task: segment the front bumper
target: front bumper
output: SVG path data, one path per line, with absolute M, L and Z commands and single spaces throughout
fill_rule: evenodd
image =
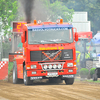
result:
M 73 68 L 68 68 L 60 70 L 54 70 L 52 71 L 48 70 L 50 71 L 38 70 L 28 70 L 27 72 L 27 76 L 30 77 L 36 77 L 40 76 L 45 77 L 58 77 L 62 75 L 74 75 L 76 74 L 76 68 L 75 67 Z M 71 70 L 72 70 L 72 71 L 71 72 Z M 67 77 L 68 76 L 66 76 L 66 77 Z
M 76 76 L 74 75 L 59 75 L 61 76 L 56 77 L 62 79 L 63 80 L 67 78 L 74 78 Z M 36 76 L 34 77 L 30 77 L 30 80 L 35 80 L 46 79 L 45 77 L 41 76 Z

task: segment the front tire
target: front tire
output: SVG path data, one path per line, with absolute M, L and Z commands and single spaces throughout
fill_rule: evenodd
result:
M 17 77 L 17 65 L 15 60 L 13 63 L 13 84 L 15 84 L 19 83 L 19 79 Z
M 25 86 L 26 85 L 32 85 L 33 83 L 32 79 L 31 81 L 29 76 L 28 78 L 27 75 L 26 66 L 24 66 L 24 70 L 23 73 L 24 71 L 23 76 Z
M 67 85 L 72 85 L 74 82 L 74 78 L 69 78 L 65 79 L 66 86 Z

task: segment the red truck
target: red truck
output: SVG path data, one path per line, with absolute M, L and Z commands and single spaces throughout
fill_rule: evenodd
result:
M 61 20 L 57 20 L 57 22 L 41 22 L 39 19 L 38 23 L 35 19 L 33 23 L 23 24 L 23 32 L 21 35 L 21 41 L 23 44 L 22 49 L 22 53 L 18 54 L 17 52 L 15 59 L 14 57 L 13 72 L 13 83 L 15 84 L 19 82 L 21 78 L 22 79 L 23 79 L 25 85 L 30 85 L 34 83 L 32 82 L 36 80 L 49 79 L 49 81 L 58 79 L 65 80 L 66 85 L 70 85 L 74 83 L 74 79 L 76 72 L 76 61 L 75 63 L 76 58 L 75 41 L 78 41 L 78 36 L 77 32 L 74 32 L 74 29 L 72 25 L 68 23 L 63 22 L 63 19 L 59 19 Z M 22 32 L 21 23 L 21 22 L 16 23 L 19 24 L 12 30 L 17 30 L 17 32 Z

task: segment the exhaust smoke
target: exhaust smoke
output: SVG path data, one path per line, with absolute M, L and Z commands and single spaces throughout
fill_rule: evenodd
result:
M 27 21 L 27 23 L 32 22 L 34 21 L 32 20 L 36 20 L 47 21 L 48 17 L 49 15 L 50 17 L 50 13 L 49 12 L 44 5 L 44 3 L 40 0 L 18 0 L 19 6 L 19 13 L 18 11 L 19 15 L 18 13 L 19 17 L 19 21 L 21 18 L 21 21 Z
M 36 0 L 20 0 L 22 7 L 23 5 L 23 10 L 25 14 L 26 20 L 28 23 L 32 21 L 32 12 L 34 8 L 34 1 Z

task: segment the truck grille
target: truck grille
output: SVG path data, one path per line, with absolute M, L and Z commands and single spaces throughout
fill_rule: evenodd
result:
M 71 49 L 69 50 L 51 50 L 37 51 L 30 51 L 30 60 L 33 61 L 44 61 L 57 60 L 69 60 L 73 59 L 73 50 Z

